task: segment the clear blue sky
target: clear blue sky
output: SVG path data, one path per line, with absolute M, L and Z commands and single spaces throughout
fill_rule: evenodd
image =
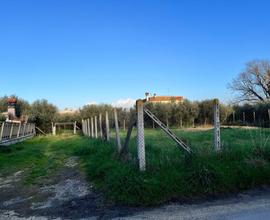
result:
M 197 0 L 192 1 L 170 0 L 34 0 L 0 0 L 0 96 L 5 95 L 15 94 L 31 102 L 36 99 L 45 98 L 62 108 L 67 107 L 77 107 L 91 101 L 107 103 L 124 98 L 136 99 L 144 96 L 144 91 L 155 92 L 161 95 L 182 95 L 192 100 L 217 97 L 224 101 L 228 101 L 231 95 L 227 88 L 227 84 L 243 69 L 246 62 L 255 59 L 270 59 L 270 1 L 250 0 Z

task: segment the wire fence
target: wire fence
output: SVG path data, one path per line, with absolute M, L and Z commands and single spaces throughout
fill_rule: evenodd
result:
M 0 123 L 0 145 L 8 145 L 13 144 L 31 137 L 35 136 L 36 132 L 36 129 L 35 124 L 31 123 L 11 122 L 4 122 Z

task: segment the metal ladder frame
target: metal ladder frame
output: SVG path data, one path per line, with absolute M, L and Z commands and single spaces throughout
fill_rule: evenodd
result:
M 190 153 L 192 152 L 189 146 L 187 145 L 179 138 L 166 126 L 149 110 L 145 108 L 144 107 L 144 112 L 157 124 L 158 124 L 165 133 L 175 141 L 178 145 L 179 146 L 187 152 Z

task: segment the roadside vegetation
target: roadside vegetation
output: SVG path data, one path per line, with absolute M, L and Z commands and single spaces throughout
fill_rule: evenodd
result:
M 209 196 L 217 196 L 270 184 L 270 148 L 270 129 L 247 129 L 225 128 L 222 131 L 222 153 L 215 153 L 212 149 L 213 130 L 175 130 L 178 136 L 183 138 L 191 147 L 195 153 L 191 155 L 186 155 L 178 149 L 176 145 L 159 130 L 146 130 L 146 153 L 147 171 L 143 173 L 138 171 L 136 161 L 136 137 L 132 135 L 130 146 L 130 160 L 126 162 L 119 159 L 113 139 L 109 144 L 100 140 L 90 139 L 86 137 L 65 134 L 57 136 L 38 137 L 9 147 L 0 148 L 0 171 L 1 177 L 20 170 L 25 171 L 24 184 L 38 184 L 45 178 L 50 178 L 60 169 L 66 159 L 72 156 L 79 157 L 81 172 L 85 172 L 90 182 L 94 184 L 95 188 L 103 192 L 108 199 L 121 204 L 132 205 L 141 205 L 145 206 L 158 204 L 172 200 L 188 201 Z

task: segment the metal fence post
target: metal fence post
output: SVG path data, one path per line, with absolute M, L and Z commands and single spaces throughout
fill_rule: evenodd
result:
M 115 108 L 114 110 L 115 125 L 116 137 L 116 142 L 118 150 L 118 154 L 119 153 L 121 152 L 121 147 L 122 149 L 121 143 L 119 131 L 119 127 L 118 120 L 117 111 Z
M 219 101 L 220 100 L 216 99 L 214 101 L 214 141 L 215 151 L 220 151 L 221 149 L 221 145 L 220 128 L 220 118 L 219 105 Z
M 9 139 L 11 139 L 13 134 L 13 129 L 14 125 L 15 124 L 11 123 L 11 127 L 9 137 Z
M 137 152 L 139 164 L 139 167 L 140 171 L 145 171 L 146 169 L 145 151 L 145 147 L 144 130 L 144 108 L 143 106 L 144 104 L 142 100 L 138 100 L 136 103 L 137 117 Z
M 109 120 L 108 113 L 106 110 L 105 114 L 106 122 L 106 138 L 108 142 L 110 140 L 109 129 Z
M 34 135 L 36 135 L 36 126 L 37 125 L 33 124 L 34 128 Z
M 26 121 L 24 124 L 23 131 L 23 136 L 25 136 L 26 125 Z M 53 134 L 53 129 L 52 132 Z
M 1 127 L 0 136 L 0 142 L 1 142 L 3 138 L 3 134 L 5 125 L 5 122 L 3 122 Z
M 99 117 L 99 121 L 100 133 L 100 137 L 103 138 L 102 124 L 102 115 L 100 112 Z
M 21 123 L 20 121 L 19 127 L 17 133 L 17 138 L 19 138 L 20 134 L 21 127 Z

